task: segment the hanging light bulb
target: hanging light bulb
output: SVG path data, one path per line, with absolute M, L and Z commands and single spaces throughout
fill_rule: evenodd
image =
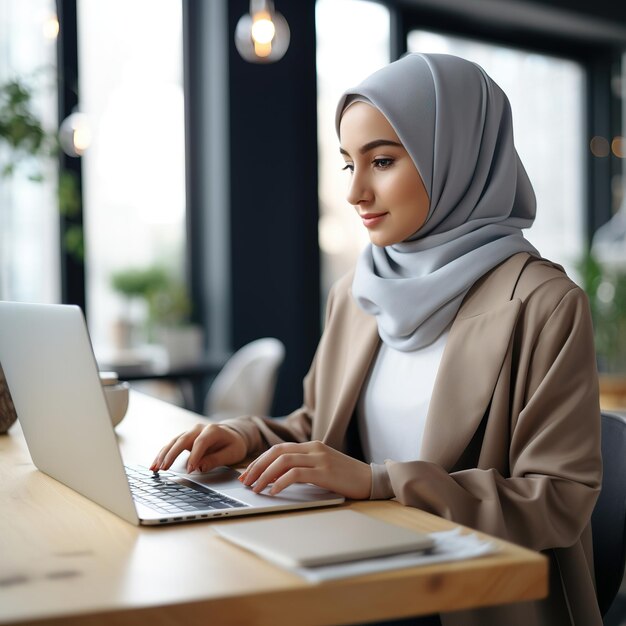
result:
M 42 30 L 44 38 L 48 40 L 56 40 L 58 36 L 60 28 L 58 18 L 54 13 L 46 17 L 42 25 Z
M 91 143 L 92 137 L 92 133 L 90 124 L 86 115 L 75 111 L 64 119 L 59 128 L 59 141 L 64 152 L 71 157 L 81 156 Z
M 288 49 L 290 38 L 289 27 L 283 15 L 274 10 L 274 6 L 272 0 L 251 0 L 249 13 L 242 16 L 237 25 L 235 33 L 235 43 L 238 51 L 244 60 L 260 63 L 275 62 L 282 58 Z
M 272 51 L 272 42 L 276 33 L 276 29 L 269 12 L 262 10 L 252 15 L 252 25 L 250 31 L 251 36 L 254 47 L 254 51 L 257 56 L 264 58 L 269 56 Z

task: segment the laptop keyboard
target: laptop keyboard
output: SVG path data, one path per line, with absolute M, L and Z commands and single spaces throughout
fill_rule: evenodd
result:
M 175 475 L 167 472 L 154 473 L 150 470 L 136 467 L 125 467 L 132 495 L 135 500 L 157 512 L 171 514 L 183 512 L 190 513 L 202 510 L 221 509 L 244 507 L 248 505 L 228 497 L 222 493 L 178 477 L 174 480 Z

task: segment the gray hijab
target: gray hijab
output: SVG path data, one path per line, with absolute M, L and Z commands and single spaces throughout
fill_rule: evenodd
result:
M 417 167 L 430 198 L 429 212 L 425 224 L 407 240 L 387 247 L 368 245 L 358 260 L 353 283 L 353 296 L 361 309 L 376 317 L 380 337 L 388 346 L 403 351 L 411 351 L 429 345 L 451 324 L 467 292 L 480 277 L 512 255 L 524 251 L 539 256 L 537 250 L 524 238 L 521 229 L 529 227 L 534 220 L 536 204 L 534 191 L 514 146 L 510 104 L 505 94 L 478 65 L 455 56 L 436 54 L 410 54 L 374 73 L 356 87 L 345 92 L 339 101 L 336 118 L 337 134 L 342 113 L 355 100 L 368 102 L 383 113 L 392 126 Z

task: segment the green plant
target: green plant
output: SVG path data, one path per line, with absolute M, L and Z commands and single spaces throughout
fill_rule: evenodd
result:
M 188 322 L 191 311 L 191 305 L 186 288 L 183 282 L 175 278 L 164 268 L 158 265 L 144 268 L 128 268 L 114 273 L 111 277 L 111 284 L 113 289 L 128 299 L 141 298 L 146 302 L 148 310 L 148 323 L 151 328 L 156 324 L 165 325 L 180 325 Z
M 149 298 L 156 292 L 164 288 L 168 280 L 167 274 L 164 269 L 157 267 L 150 267 L 148 268 L 130 268 L 116 272 L 112 275 L 111 280 L 112 287 L 121 294 L 129 298 L 136 297 L 140 297 Z
M 591 251 L 587 251 L 578 265 L 583 287 L 587 294 L 589 299 L 594 328 L 594 333 L 599 370 L 606 373 L 626 373 L 626 268 L 609 267 L 598 260 Z
M 26 177 L 32 181 L 41 183 L 44 179 L 44 163 L 53 160 L 58 154 L 60 149 L 57 132 L 46 130 L 36 112 L 33 102 L 36 89 L 32 84 L 40 72 L 35 72 L 32 78 L 13 78 L 0 85 L 0 145 L 4 144 L 8 149 L 3 152 L 3 163 L 0 163 L 0 178 L 13 176 L 21 167 L 31 167 Z M 60 168 L 57 191 L 59 211 L 64 216 L 70 219 L 80 213 L 81 201 L 78 183 L 74 172 Z M 64 243 L 65 249 L 77 258 L 82 259 L 84 255 L 83 231 L 81 226 L 74 224 L 66 229 Z
M 20 164 L 27 160 L 36 162 L 38 157 L 48 158 L 54 156 L 58 149 L 58 143 L 55 135 L 47 132 L 33 110 L 32 102 L 33 98 L 33 88 L 24 80 L 13 78 L 0 86 L 0 136 L 10 149 L 10 158 L 1 169 L 2 176 L 12 175 Z M 41 171 L 38 167 L 35 172 L 28 175 L 31 180 L 40 181 L 44 179 Z
M 187 288 L 183 282 L 172 279 L 168 284 L 167 288 L 155 294 L 153 305 L 155 318 L 163 325 L 170 326 L 175 326 L 187 324 L 190 320 L 191 310 L 191 303 L 187 293 Z

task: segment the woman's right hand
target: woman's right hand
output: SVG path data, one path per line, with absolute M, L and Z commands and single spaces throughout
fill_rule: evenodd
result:
M 247 454 L 246 444 L 242 436 L 226 426 L 219 424 L 198 424 L 193 428 L 172 439 L 167 445 L 163 447 L 150 467 L 151 471 L 168 470 L 176 458 L 185 450 L 189 450 L 190 454 L 187 464 L 187 473 L 197 470 L 204 472 L 219 466 L 233 464 L 243 460 Z

